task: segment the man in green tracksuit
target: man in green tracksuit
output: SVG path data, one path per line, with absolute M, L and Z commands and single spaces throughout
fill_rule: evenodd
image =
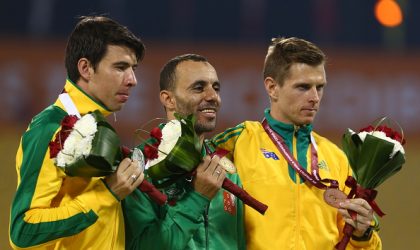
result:
M 238 174 L 229 174 L 220 166 L 218 157 L 205 156 L 197 168 L 197 173 L 191 181 L 183 179 L 163 191 L 168 195 L 171 204 L 160 207 L 142 193 L 137 191 L 123 201 L 124 216 L 126 225 L 126 246 L 130 249 L 245 249 L 243 222 L 243 208 L 242 202 L 221 188 L 222 183 L 225 176 L 235 183 L 240 184 Z M 184 115 L 194 114 L 196 118 L 195 130 L 204 145 L 204 133 L 211 131 L 215 128 L 217 112 L 221 102 L 219 94 L 220 86 L 215 69 L 203 56 L 189 54 L 176 57 L 169 61 L 163 68 L 160 75 L 160 99 L 165 108 L 168 119 L 175 119 L 174 112 Z M 203 145 L 203 156 L 213 149 Z

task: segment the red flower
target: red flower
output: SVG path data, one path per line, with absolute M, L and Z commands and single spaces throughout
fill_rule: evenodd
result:
M 158 152 L 157 148 L 159 144 L 160 143 L 156 143 L 152 145 L 146 144 L 144 148 L 144 153 L 147 159 L 148 158 L 149 160 L 156 159 L 158 156 Z
M 162 138 L 162 133 L 160 128 L 156 127 L 152 129 L 150 133 L 151 137 L 155 138 L 156 139 L 160 142 Z
M 375 128 L 373 126 L 369 125 L 370 126 L 360 129 L 360 132 L 366 131 L 365 132 L 379 131 L 384 132 L 386 136 L 401 143 L 403 146 L 405 143 L 405 139 L 402 138 L 401 134 L 400 134 L 396 131 L 395 131 L 388 127 L 383 125 L 379 126 Z
M 62 148 L 59 143 L 58 144 L 55 140 L 54 142 L 50 142 L 49 144 L 50 154 L 50 158 L 55 158 L 58 154 Z
M 363 131 L 367 132 L 371 132 L 374 131 L 374 127 L 370 125 L 367 127 L 363 128 L 359 130 L 359 132 L 363 132 Z
M 72 130 L 65 130 L 64 132 L 63 128 L 59 133 L 58 136 L 59 136 L 58 138 L 63 145 L 64 143 L 69 135 L 70 135 L 71 131 Z
M 71 130 L 76 122 L 77 122 L 79 118 L 77 116 L 73 115 L 66 115 L 62 121 L 61 123 L 62 129 L 63 130 Z
M 170 199 L 172 200 L 168 200 L 168 205 L 173 206 L 175 206 L 177 202 L 177 200 L 175 199 Z
M 406 141 L 402 137 L 398 132 L 396 132 L 394 133 L 394 137 L 393 139 L 398 141 L 403 145 L 404 145 Z
M 77 116 L 73 115 L 66 115 L 63 119 L 61 123 L 61 130 L 57 133 L 55 138 L 54 141 L 50 142 L 49 144 L 50 154 L 50 158 L 55 158 L 63 147 L 64 147 L 64 143 L 67 138 L 71 132 L 74 125 L 78 120 L 79 119 Z

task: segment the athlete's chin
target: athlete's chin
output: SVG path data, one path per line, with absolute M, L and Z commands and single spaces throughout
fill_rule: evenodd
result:
M 301 120 L 301 125 L 307 125 L 313 123 L 315 116 L 311 116 L 313 117 L 306 117 Z
M 213 131 L 215 129 L 216 125 L 216 119 L 213 120 L 209 122 L 202 122 L 198 121 L 195 125 L 195 129 L 197 134 L 199 134 Z
M 295 120 L 295 125 L 301 126 L 310 124 L 314 121 L 315 115 L 311 116 L 302 116 Z
M 114 104 L 109 106 L 108 109 L 113 112 L 120 111 L 125 105 L 125 103 L 117 103 L 119 104 Z

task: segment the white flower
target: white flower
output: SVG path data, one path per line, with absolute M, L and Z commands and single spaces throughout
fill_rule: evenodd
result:
M 58 153 L 58 154 L 55 160 L 56 161 L 56 165 L 60 167 L 65 167 L 67 165 L 73 163 L 75 159 L 73 155 L 71 154 L 63 153 L 64 149 Z
M 78 157 L 84 155 L 82 156 L 86 156 L 89 155 L 90 151 L 91 151 L 92 147 L 93 136 L 86 136 L 86 137 L 81 139 L 78 145 L 75 149 L 75 156 Z
M 64 144 L 64 148 L 65 152 L 69 152 L 74 153 L 75 149 L 80 142 L 83 138 L 80 134 L 73 130 L 69 135 L 67 139 L 65 140 Z
M 92 148 L 92 143 L 94 136 L 97 131 L 97 124 L 95 119 L 92 114 L 87 114 L 80 119 L 74 124 L 73 129 L 65 141 L 63 149 L 58 153 L 55 159 L 56 165 L 60 167 L 65 167 L 73 163 L 78 159 L 83 156 L 88 156 Z
M 165 159 L 168 154 L 169 154 L 176 144 L 178 140 L 179 137 L 181 137 L 182 130 L 181 129 L 181 125 L 179 120 L 172 120 L 165 124 L 165 125 L 162 130 L 162 139 L 159 145 L 158 150 L 158 157 L 155 159 L 151 160 L 150 165 L 151 166 L 155 165 L 156 164 Z
M 399 151 L 403 154 L 405 154 L 404 148 L 403 147 L 400 142 L 389 137 L 383 132 L 381 131 L 375 131 L 369 132 L 363 131 L 359 133 L 358 134 L 358 135 L 362 142 L 363 141 L 365 140 L 367 134 L 371 135 L 377 138 L 393 143 L 393 150 L 391 154 L 390 153 L 390 158 L 393 158 L 395 154 Z M 355 132 L 351 130 L 350 131 L 353 135 Z
M 86 114 L 75 123 L 73 129 L 77 130 L 82 136 L 85 136 L 92 135 L 97 132 L 97 128 L 95 118 L 90 114 Z

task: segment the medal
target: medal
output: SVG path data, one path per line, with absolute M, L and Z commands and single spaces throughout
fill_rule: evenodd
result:
M 232 174 L 236 172 L 236 168 L 232 162 L 233 161 L 231 161 L 227 158 L 226 157 L 222 157 L 219 162 L 219 166 L 220 164 L 223 168 L 225 170 L 229 173 Z
M 141 150 L 137 148 L 134 148 L 132 154 L 131 159 L 133 160 L 137 160 L 138 162 L 138 166 L 140 170 L 140 173 L 144 173 L 143 172 L 145 168 L 145 159 L 143 154 Z
M 324 198 L 325 202 L 331 206 L 338 208 L 340 208 L 340 203 L 345 201 L 347 199 L 347 195 L 345 193 L 338 189 L 334 189 L 330 188 L 324 192 Z

